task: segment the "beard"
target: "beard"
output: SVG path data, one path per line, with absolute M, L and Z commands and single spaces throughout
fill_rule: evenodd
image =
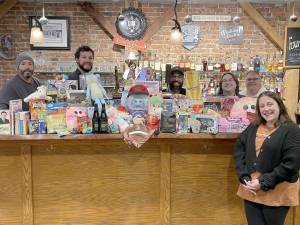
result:
M 29 69 L 24 69 L 26 70 L 20 70 L 20 74 L 25 80 L 29 80 L 32 76 L 33 74 L 33 70 Z
M 181 89 L 183 85 L 183 84 L 176 81 L 172 82 L 170 84 L 170 89 L 172 90 L 177 89 Z
M 83 71 L 87 73 L 91 71 L 93 66 L 93 64 L 91 63 L 84 63 L 82 64 L 78 63 L 78 67 Z M 87 68 L 85 68 L 85 65 L 89 65 L 89 67 Z

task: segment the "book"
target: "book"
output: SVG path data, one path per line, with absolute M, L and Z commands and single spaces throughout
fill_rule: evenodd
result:
M 10 111 L 8 110 L 0 110 L 0 134 L 3 135 L 9 135 L 11 134 L 10 121 Z
M 193 133 L 199 133 L 199 132 L 215 134 L 218 133 L 218 119 L 215 117 L 207 115 L 201 114 L 192 114 L 190 120 L 190 124 L 192 132 Z
M 17 99 L 19 100 L 10 100 L 9 102 L 10 118 L 9 116 L 10 120 L 10 126 L 11 134 L 14 135 L 15 133 L 15 117 L 14 113 L 20 111 L 22 111 L 22 99 Z
M 32 99 L 31 101 L 30 99 L 29 105 L 31 120 L 45 120 L 46 118 L 46 104 L 45 99 Z

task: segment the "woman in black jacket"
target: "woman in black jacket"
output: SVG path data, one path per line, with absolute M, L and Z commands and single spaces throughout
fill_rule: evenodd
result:
M 286 216 L 290 206 L 295 206 L 299 204 L 299 178 L 298 174 L 300 167 L 300 129 L 292 122 L 280 97 L 276 94 L 272 92 L 267 91 L 260 94 L 257 100 L 256 106 L 257 116 L 255 123 L 251 124 L 239 137 L 236 143 L 234 156 L 235 158 L 236 170 L 240 183 L 237 195 L 243 199 L 248 225 L 283 225 Z

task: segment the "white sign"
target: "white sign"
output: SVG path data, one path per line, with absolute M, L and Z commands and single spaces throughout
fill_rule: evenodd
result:
M 192 15 L 192 21 L 198 22 L 209 21 L 231 21 L 232 19 L 230 15 Z

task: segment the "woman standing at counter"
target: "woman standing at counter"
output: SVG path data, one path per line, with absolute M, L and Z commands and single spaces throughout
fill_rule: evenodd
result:
M 299 177 L 298 173 L 300 168 L 300 129 L 292 122 L 282 101 L 279 96 L 272 92 L 267 91 L 260 94 L 256 102 L 257 118 L 255 123 L 250 125 L 240 136 L 236 142 L 235 151 L 236 170 L 240 183 L 237 195 L 244 200 L 245 213 L 249 225 L 283 225 L 290 206 L 295 206 L 299 204 Z

